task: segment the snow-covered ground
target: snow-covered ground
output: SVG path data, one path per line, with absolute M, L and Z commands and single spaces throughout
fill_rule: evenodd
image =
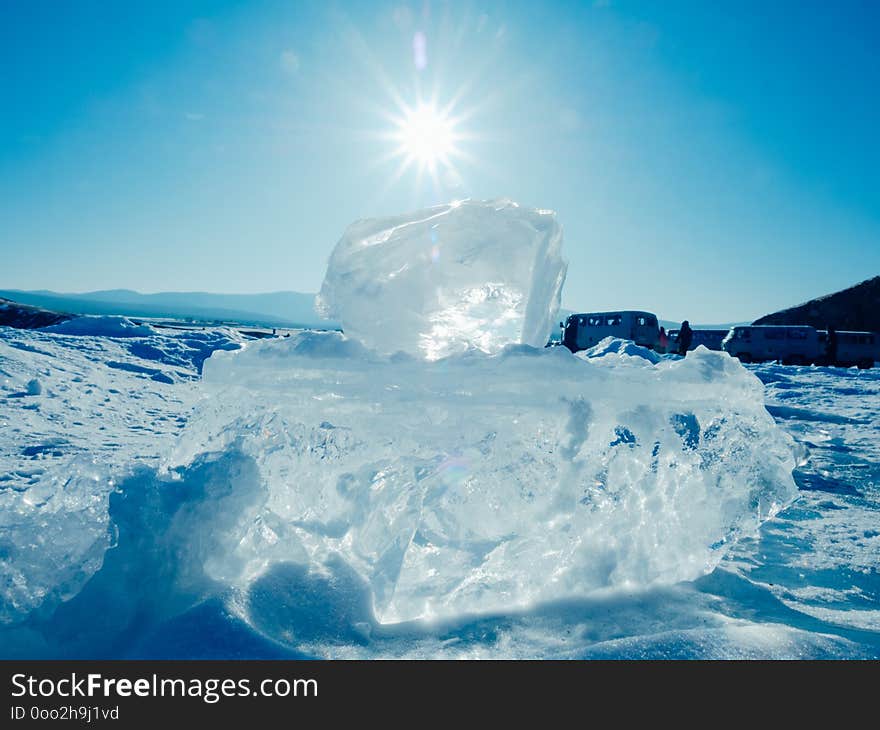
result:
M 49 467 L 82 456 L 98 461 L 122 464 L 129 462 L 155 463 L 182 427 L 198 392 L 197 385 L 203 361 L 215 350 L 237 348 L 244 338 L 232 330 L 167 330 L 135 325 L 121 317 L 84 317 L 40 330 L 0 329 L 0 396 L 3 400 L 0 485 L 17 492 L 39 483 Z
M 686 417 L 665 428 L 650 415 L 672 409 L 686 385 L 691 406 L 706 423 L 716 416 L 696 384 L 702 376 L 745 419 L 765 429 L 760 407 L 733 401 L 752 387 L 745 373 L 691 353 L 683 364 L 666 357 L 655 365 L 620 347 L 588 362 L 565 352 L 515 350 L 489 361 L 463 357 L 424 371 L 405 358 L 378 361 L 367 384 L 345 362 L 365 354 L 344 349 L 329 386 L 308 393 L 318 365 L 306 363 L 291 375 L 289 358 L 310 339 L 270 340 L 208 361 L 207 382 L 201 379 L 202 362 L 214 350 L 237 350 L 244 338 L 234 331 L 136 328 L 121 319 L 64 322 L 54 332 L 0 329 L 0 657 L 546 657 L 721 658 L 880 657 L 880 370 L 748 366 L 764 385 L 767 408 L 780 428 L 795 439 L 797 499 L 749 537 L 743 515 L 758 514 L 770 487 L 740 492 L 746 501 L 714 502 L 712 488 L 731 474 L 747 481 L 781 454 L 774 430 L 765 430 L 745 450 L 735 423 L 725 437 L 739 450 L 728 463 L 708 467 L 700 436 Z M 377 541 L 414 508 L 390 496 L 405 477 L 364 466 L 357 443 L 369 443 L 377 463 L 388 457 L 381 409 L 371 397 L 383 390 L 400 417 L 428 429 L 447 419 L 431 383 L 424 384 L 424 413 L 413 416 L 407 393 L 428 372 L 460 383 L 452 398 L 478 398 L 465 419 L 446 425 L 468 443 L 493 409 L 512 421 L 475 449 L 410 472 L 435 495 L 416 510 L 425 517 L 407 563 L 395 567 L 396 593 L 376 609 L 395 550 Z M 621 428 L 591 456 L 606 465 L 589 496 L 596 517 L 572 517 L 566 506 L 521 491 L 524 483 L 555 467 L 554 426 L 540 399 L 572 385 L 558 380 L 578 367 L 608 400 L 632 398 L 649 406 L 607 414 L 597 396 L 593 422 L 626 418 L 652 433 L 645 464 L 638 461 L 640 431 Z M 288 502 L 300 468 L 313 479 L 353 457 L 360 465 L 304 513 Z M 507 453 L 519 453 L 521 474 L 486 471 L 478 479 L 497 478 L 505 503 L 467 522 L 487 494 L 470 491 L 481 458 L 498 460 Z M 514 412 L 497 404 L 525 400 L 540 442 L 523 444 Z M 432 575 L 455 595 L 421 611 L 416 600 Z M 474 373 L 485 365 L 511 374 L 509 392 L 500 380 L 474 395 Z M 580 576 L 602 545 L 601 527 L 608 529 L 608 575 Z M 468 563 L 481 548 L 507 582 L 501 587 Z M 520 386 L 532 362 L 554 371 L 529 394 Z M 327 408 L 327 420 L 299 432 L 298 408 Z M 662 517 L 656 551 L 643 552 L 644 529 L 652 514 Z M 722 548 L 685 542 L 738 524 Z M 375 409 L 375 430 L 342 429 L 345 419 Z M 319 340 L 321 364 L 339 355 L 338 334 Z M 370 501 L 342 501 L 360 478 L 370 484 Z M 415 451 L 437 432 L 414 429 L 401 437 Z M 520 499 L 531 510 L 519 526 L 504 513 Z M 574 526 L 590 536 L 583 551 L 561 534 Z M 358 387 L 371 396 L 343 411 L 337 404 Z M 567 431 L 561 445 L 572 453 L 590 443 L 586 433 L 576 445 Z M 510 555 L 472 538 L 495 534 Z M 638 501 L 619 490 L 629 477 L 639 484 Z M 689 509 L 700 524 L 675 524 L 675 515 Z M 540 579 L 554 563 L 561 566 L 557 581 Z M 700 463 L 699 482 L 680 480 Z M 578 416 L 577 397 L 566 422 Z M 665 488 L 686 483 L 691 492 Z M 689 493 L 695 503 L 675 502 Z

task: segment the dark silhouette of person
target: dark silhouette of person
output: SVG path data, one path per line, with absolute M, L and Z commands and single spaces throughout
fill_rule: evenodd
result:
M 826 359 L 828 365 L 835 365 L 837 361 L 837 356 L 838 342 L 837 333 L 834 327 L 830 326 L 827 328 L 826 351 Z
M 576 318 L 569 318 L 563 325 L 563 331 L 562 344 L 568 348 L 573 353 L 577 351 L 577 322 Z
M 693 337 L 693 332 L 687 320 L 682 322 L 678 337 L 678 354 L 684 356 L 690 347 Z

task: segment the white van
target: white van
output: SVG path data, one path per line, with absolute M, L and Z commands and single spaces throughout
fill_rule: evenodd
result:
M 810 326 L 771 326 L 765 325 L 753 326 L 736 326 L 730 329 L 722 344 L 722 349 L 743 362 L 756 362 L 776 360 L 785 364 L 808 364 L 820 361 L 825 355 L 824 343 L 820 345 L 818 330 Z
M 658 320 L 655 314 L 641 311 L 618 311 L 571 314 L 560 326 L 563 331 L 561 343 L 574 352 L 590 348 L 597 344 L 603 339 L 610 336 L 633 341 L 635 344 L 653 349 L 657 348 L 659 340 L 659 331 Z
M 693 350 L 702 345 L 708 349 L 717 351 L 722 349 L 722 342 L 730 330 L 702 329 L 693 328 L 692 331 L 692 340 L 688 350 Z M 668 332 L 669 341 L 668 352 L 677 352 L 678 348 L 678 338 L 680 330 L 673 329 Z
M 875 362 L 880 362 L 880 335 L 871 332 L 849 331 L 837 331 L 837 354 L 836 361 L 830 364 L 847 367 L 856 366 L 863 369 L 872 368 Z M 827 333 L 824 329 L 818 332 L 821 353 L 825 353 L 827 345 Z

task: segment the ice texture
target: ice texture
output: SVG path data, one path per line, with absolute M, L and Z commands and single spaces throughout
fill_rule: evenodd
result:
M 587 360 L 561 348 L 507 347 L 492 355 L 473 350 L 435 362 L 403 355 L 384 356 L 339 333 L 302 332 L 286 339 L 252 343 L 238 353 L 217 352 L 204 364 L 206 398 L 192 420 L 168 466 L 181 469 L 205 452 L 235 453 L 254 463 L 254 477 L 265 494 L 258 510 L 230 541 L 236 549 L 210 566 L 213 578 L 245 586 L 273 563 L 290 561 L 317 575 L 339 559 L 369 586 L 377 619 L 384 622 L 512 609 L 612 588 L 635 588 L 694 579 L 713 570 L 738 536 L 754 534 L 758 526 L 794 498 L 792 442 L 764 409 L 762 383 L 727 354 L 698 348 L 684 359 L 658 362 L 614 354 Z
M 76 594 L 101 565 L 112 536 L 109 528 L 108 499 L 113 487 L 107 468 L 85 456 L 65 461 L 63 467 L 25 491 L 5 490 L 0 483 L 0 625 L 20 619 L 49 599 L 64 600 Z
M 101 566 L 105 552 L 113 542 L 116 526 L 109 514 L 110 495 L 133 469 L 157 465 L 161 454 L 166 456 L 199 395 L 197 381 L 202 361 L 215 350 L 238 348 L 245 338 L 226 327 L 200 331 L 145 328 L 116 317 L 83 317 L 63 323 L 62 332 L 0 328 L 0 625 L 21 621 L 37 608 L 44 612 L 77 593 Z M 117 335 L 121 333 L 151 333 L 150 337 Z M 104 332 L 105 336 L 87 336 L 88 331 Z
M 362 220 L 351 225 L 333 250 L 316 305 L 321 315 L 340 321 L 345 333 L 381 353 L 403 351 L 432 360 L 472 348 L 491 353 L 513 342 L 543 347 L 554 325 L 567 266 L 561 257 L 562 231 L 552 211 L 527 209 L 507 200 L 485 201 L 465 200 L 390 218 Z

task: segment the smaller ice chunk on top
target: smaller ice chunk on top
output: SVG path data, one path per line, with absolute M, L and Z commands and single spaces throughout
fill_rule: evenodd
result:
M 562 230 L 553 211 L 528 209 L 508 200 L 486 201 L 465 200 L 389 218 L 362 220 L 350 225 L 332 253 L 315 308 L 324 316 L 340 321 L 347 335 L 378 351 L 388 353 L 402 351 L 431 360 L 472 349 L 494 354 L 508 344 L 519 343 L 543 347 L 555 322 L 567 267 L 561 256 Z

